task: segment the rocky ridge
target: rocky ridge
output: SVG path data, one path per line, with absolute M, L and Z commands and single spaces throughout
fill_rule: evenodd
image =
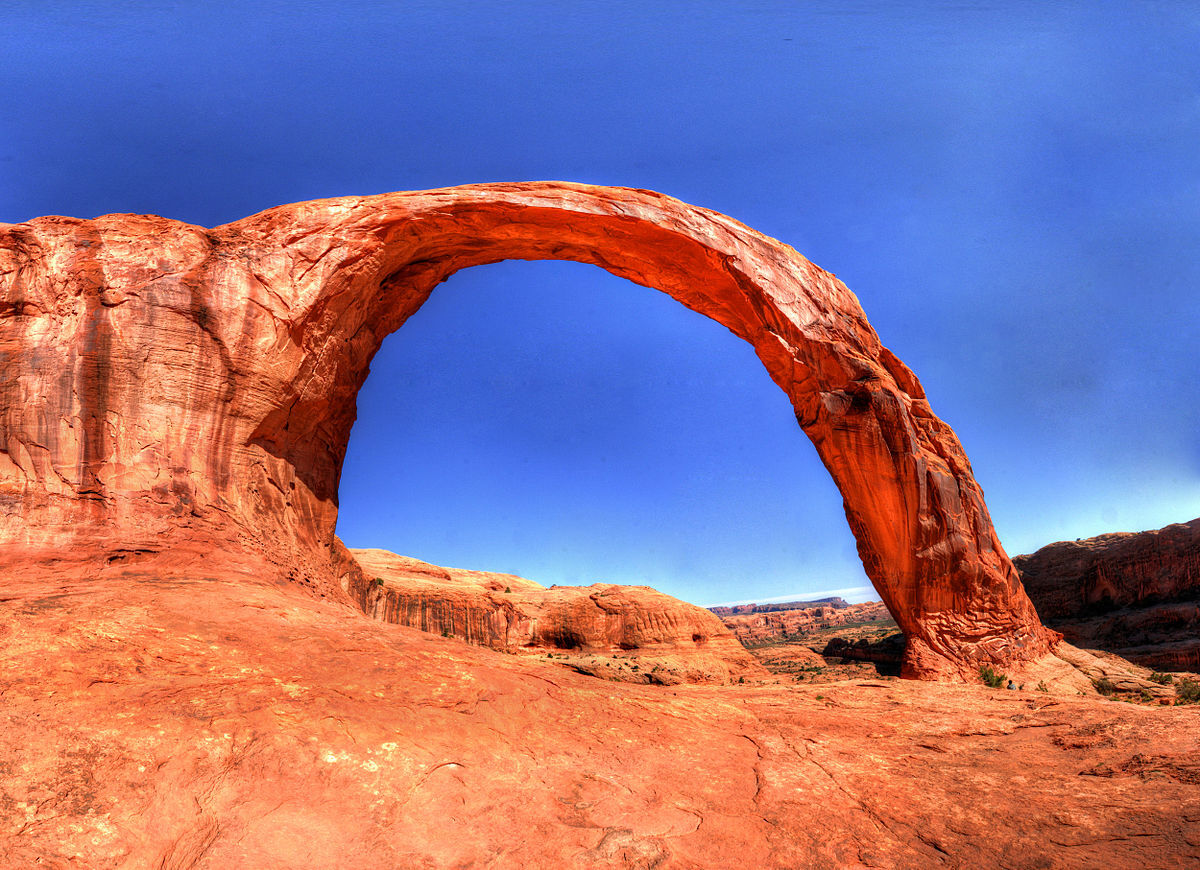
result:
M 1107 534 L 1087 539 L 1053 543 L 1032 554 L 1014 557 L 1027 591 L 1043 619 L 1076 646 L 1106 650 L 1143 665 L 1161 670 L 1200 671 L 1200 519 L 1145 532 Z
M 586 674 L 614 680 L 671 685 L 683 683 L 724 683 L 767 676 L 765 671 L 712 613 L 647 587 L 600 584 L 548 588 L 519 576 L 442 568 L 384 550 L 349 550 L 368 580 L 359 593 L 362 610 L 375 618 L 511 653 L 543 657 Z

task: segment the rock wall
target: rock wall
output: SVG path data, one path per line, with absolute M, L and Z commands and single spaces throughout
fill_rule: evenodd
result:
M 961 445 L 948 425 L 935 416 L 915 375 L 881 344 L 852 292 L 791 248 L 724 216 L 648 191 L 548 182 L 486 185 L 288 204 L 212 230 L 145 215 L 109 215 L 92 221 L 50 216 L 0 230 L 0 542 L 29 548 L 158 546 L 171 538 L 245 541 L 319 595 L 342 596 L 334 537 L 338 481 L 360 388 L 382 340 L 415 312 L 439 283 L 461 268 L 508 259 L 569 259 L 590 263 L 670 295 L 751 343 L 771 377 L 784 391 L 840 490 L 865 570 L 908 638 L 904 672 L 913 677 L 971 679 L 981 663 L 1029 662 L 1050 652 L 1058 636 L 1043 627 L 999 541 Z
M 712 613 L 646 587 L 603 584 L 549 588 L 514 575 L 444 568 L 381 550 L 350 550 L 362 569 L 363 583 L 347 588 L 365 612 L 378 619 L 512 653 L 549 657 L 580 671 L 613 680 L 661 684 L 704 683 L 724 684 L 743 678 L 766 677 L 766 672 Z
M 1014 559 L 1027 590 L 1042 617 L 1076 646 L 1108 650 L 1140 664 L 1162 670 L 1200 670 L 1200 518 L 1189 522 L 1140 533 L 1115 533 L 1082 540 L 1055 543 Z

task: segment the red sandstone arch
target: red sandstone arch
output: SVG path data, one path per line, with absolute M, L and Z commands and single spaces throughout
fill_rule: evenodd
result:
M 188 524 L 236 528 L 316 575 L 329 571 L 310 554 L 332 547 L 338 478 L 355 412 L 355 397 L 380 342 L 419 308 L 436 285 L 461 268 L 508 259 L 567 259 L 585 262 L 662 291 L 747 340 L 783 391 L 837 484 L 867 573 L 908 637 L 905 671 L 910 676 L 969 675 L 983 662 L 1006 664 L 1035 658 L 1050 650 L 1056 636 L 1042 627 L 997 536 L 965 455 L 953 431 L 933 414 L 916 377 L 880 343 L 852 292 L 784 244 L 724 216 L 648 191 L 554 183 L 481 185 L 286 205 L 210 231 L 152 217 L 110 216 L 91 221 L 50 218 L 1 228 L 0 271 L 11 312 L 0 348 L 57 360 L 59 367 L 7 375 L 0 385 L 7 464 L 0 464 L 4 540 L 50 540 L 65 533 L 113 539 L 119 527 L 129 539 L 133 515 L 146 535 Z M 69 338 L 65 345 L 43 329 L 50 311 Z

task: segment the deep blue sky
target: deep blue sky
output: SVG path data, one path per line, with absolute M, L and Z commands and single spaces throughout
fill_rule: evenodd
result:
M 411 2 L 6 2 L 0 13 L 0 222 L 43 215 L 148 212 L 213 226 L 289 201 L 486 181 L 556 179 L 651 188 L 724 212 L 788 243 L 849 283 L 884 341 L 919 374 L 936 410 L 961 435 L 1006 546 L 1016 554 L 1059 539 L 1160 526 L 1200 515 L 1200 10 L 1194 2 L 1064 3 Z M 865 584 L 834 486 L 748 345 L 666 297 L 581 264 L 512 262 L 460 272 L 385 346 L 363 391 L 342 485 L 340 533 L 351 546 L 379 546 L 447 565 L 516 572 L 545 583 L 644 582 L 698 603 L 804 595 Z

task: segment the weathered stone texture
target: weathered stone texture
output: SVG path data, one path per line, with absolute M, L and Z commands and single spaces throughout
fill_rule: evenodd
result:
M 486 185 L 289 204 L 210 230 L 150 216 L 112 215 L 89 221 L 50 216 L 0 230 L 0 542 L 22 546 L 156 547 L 169 537 L 249 540 L 322 596 L 344 596 L 334 576 L 338 478 L 355 412 L 355 396 L 384 337 L 404 323 L 440 282 L 461 268 L 512 258 L 579 260 L 667 293 L 751 343 L 772 378 L 783 389 L 839 488 L 867 573 L 907 636 L 906 671 L 910 676 L 971 678 L 981 664 L 1035 660 L 1052 649 L 1058 635 L 1042 627 L 997 536 L 963 450 L 951 429 L 934 415 L 916 377 L 880 343 L 851 291 L 787 246 L 722 215 L 647 191 L 548 182 Z
M 1143 665 L 1164 670 L 1200 671 L 1200 519 L 1143 532 L 1107 534 L 1088 539 L 1053 543 L 1032 554 L 1014 557 L 1025 585 L 1041 616 L 1076 646 L 1108 650 Z

